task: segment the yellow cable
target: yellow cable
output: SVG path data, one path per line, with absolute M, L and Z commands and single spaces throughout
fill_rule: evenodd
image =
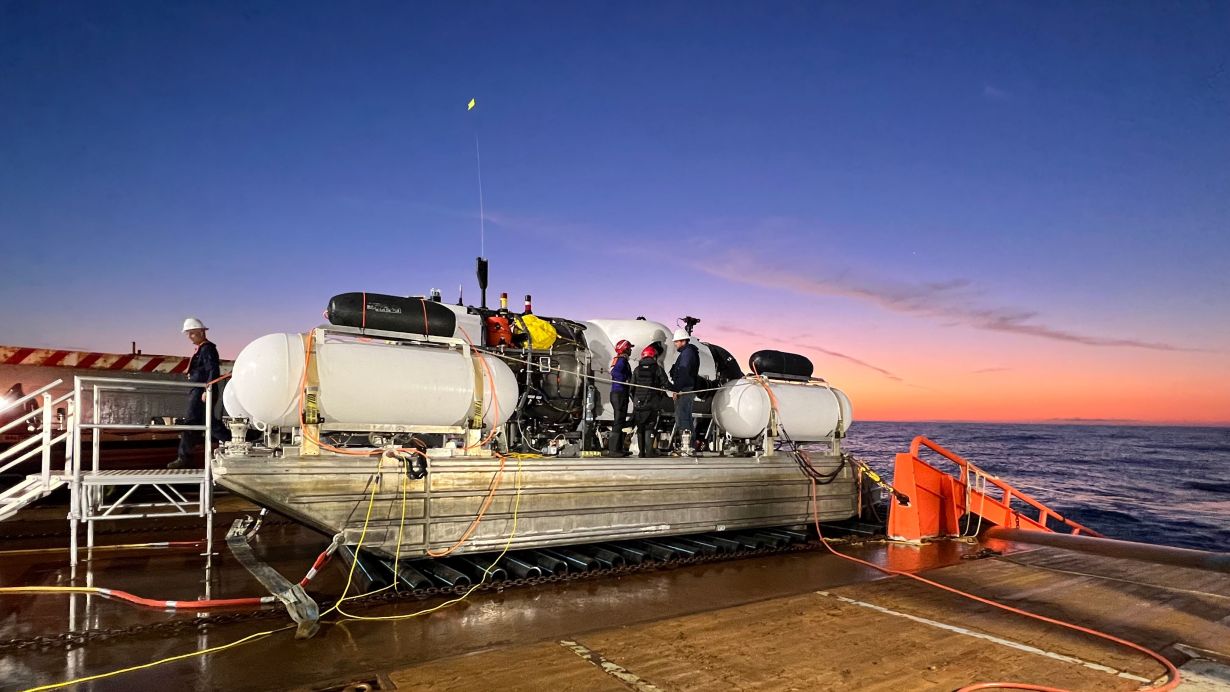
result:
M 352 583 L 354 571 L 358 563 L 358 554 L 364 542 L 369 524 L 377 490 L 381 482 L 380 475 L 380 470 L 383 464 L 383 457 L 382 457 L 373 481 L 367 509 L 359 540 L 354 551 L 355 558 L 351 562 L 346 582 L 341 597 L 328 609 L 317 616 L 322 618 L 329 613 L 337 609 L 346 598 Z
M 93 546 L 92 551 L 130 550 L 147 549 L 165 549 L 178 546 L 168 545 L 164 542 L 154 542 L 152 543 L 124 544 Z M 50 548 L 43 548 L 0 550 L 0 555 L 16 555 L 67 552 L 70 548 L 52 547 Z M 192 543 L 202 544 L 201 540 Z
M 332 607 L 320 614 L 321 617 L 335 610 L 352 620 L 383 621 L 407 619 L 434 612 L 463 601 L 486 582 L 493 566 L 508 552 L 516 534 L 522 490 L 522 466 L 518 458 L 515 480 L 515 493 L 512 529 L 502 551 L 485 571 L 482 579 L 459 597 L 446 601 L 431 608 L 411 614 L 388 616 L 358 616 L 345 613 L 340 606 L 347 598 L 357 560 L 353 560 L 342 596 Z M 151 668 L 164 664 L 210 654 L 234 648 L 286 630 L 293 629 L 296 625 L 289 625 L 284 627 L 252 634 L 229 643 L 168 657 L 147 663 L 71 680 L 27 689 L 22 692 L 40 692 L 69 686 Z M 0 587 L 0 592 L 55 592 L 100 593 L 98 587 Z M 379 477 L 373 485 L 363 526 L 355 551 L 356 556 L 365 539 L 379 482 Z M 403 485 L 403 525 L 406 499 Z M 377 471 L 378 475 L 383 464 L 383 458 Z M 400 530 L 398 548 L 400 552 Z
M 394 554 L 393 583 L 394 587 L 398 584 L 399 576 L 398 576 L 400 553 L 403 544 L 404 526 L 406 516 L 407 496 L 407 488 L 409 477 L 408 461 L 404 459 L 399 458 L 403 465 L 400 471 L 401 501 L 401 512 L 397 542 Z
M 44 586 L 18 586 L 16 587 L 0 587 L 0 593 L 72 593 L 103 594 L 102 588 L 97 587 L 66 587 Z
M 360 616 L 347 613 L 340 608 L 341 600 L 331 610 L 335 609 L 348 620 L 369 621 L 391 621 L 408 619 L 431 613 L 461 602 L 465 600 L 486 582 L 496 562 L 503 558 L 510 548 L 516 534 L 519 514 L 519 507 L 522 494 L 522 466 L 518 458 L 515 479 L 515 493 L 512 520 L 512 528 L 500 554 L 495 558 L 484 572 L 482 579 L 461 595 L 430 608 L 408 614 L 381 616 Z
M 403 465 L 400 470 L 401 504 L 401 516 L 395 553 L 393 573 L 394 577 L 391 583 L 385 586 L 365 593 L 346 596 L 344 589 L 343 598 L 339 599 L 338 604 L 345 600 L 353 600 L 376 594 L 396 587 L 398 583 L 397 573 L 398 569 L 400 552 L 403 541 L 405 515 L 407 502 L 408 464 L 405 459 L 398 458 L 399 463 Z M 369 499 L 368 518 L 374 503 L 374 491 Z M 367 519 L 365 522 L 359 544 L 361 547 L 367 528 Z M 347 591 L 354 569 L 354 564 L 352 564 L 348 577 Z M 325 612 L 332 612 L 336 605 Z M 380 464 L 382 467 L 384 457 L 382 457 Z M 377 488 L 374 484 L 373 491 Z
M 293 629 L 295 625 L 289 625 L 281 628 L 256 633 L 235 641 L 225 644 L 200 650 L 168 657 L 147 663 L 117 670 L 62 682 L 39 686 L 27 689 L 22 692 L 38 692 L 66 687 L 72 685 L 102 679 L 157 666 L 172 662 L 217 652 L 233 648 L 288 629 Z

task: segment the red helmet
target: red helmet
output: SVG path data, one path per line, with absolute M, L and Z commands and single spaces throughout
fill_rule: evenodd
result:
M 656 358 L 657 352 L 655 348 L 651 345 L 647 346 L 642 350 L 640 358 L 643 359 L 651 359 Z
M 625 339 L 620 339 L 615 346 L 616 353 L 630 353 L 633 345 L 629 341 Z

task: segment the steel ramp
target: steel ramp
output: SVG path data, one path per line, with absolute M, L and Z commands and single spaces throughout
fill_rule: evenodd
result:
M 62 486 L 66 485 L 67 481 L 58 476 L 51 476 L 49 480 L 45 480 L 41 474 L 31 474 L 22 481 L 4 490 L 0 495 L 0 521 L 12 518 L 17 512 Z

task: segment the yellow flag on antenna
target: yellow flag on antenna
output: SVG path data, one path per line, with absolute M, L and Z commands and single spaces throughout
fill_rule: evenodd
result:
M 469 102 L 467 107 L 467 111 L 472 110 L 474 109 L 476 104 L 476 100 L 472 98 Z

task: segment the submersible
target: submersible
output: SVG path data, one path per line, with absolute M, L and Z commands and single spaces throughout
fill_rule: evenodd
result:
M 841 442 L 852 421 L 851 403 L 844 393 L 812 375 L 812 364 L 803 356 L 766 351 L 755 354 L 746 375 L 726 349 L 689 335 L 701 358 L 695 415 L 695 457 L 680 453 L 670 399 L 662 395 L 645 458 L 603 457 L 613 425 L 608 367 L 620 339 L 641 347 L 656 344 L 656 357 L 667 370 L 676 358 L 666 325 L 642 318 L 580 320 L 536 315 L 527 303 L 525 311 L 445 304 L 436 297 L 403 297 L 357 292 L 332 297 L 325 314 L 331 322 L 301 334 L 270 334 L 250 342 L 237 356 L 224 404 L 232 437 L 213 459 L 217 482 L 254 502 L 353 543 L 363 531 L 365 550 L 417 558 L 439 552 L 484 552 L 509 543 L 516 549 L 738 529 L 805 525 L 812 517 L 808 475 L 800 472 L 797 445 L 812 443 L 807 463 L 826 479 L 817 499 L 821 521 L 850 519 L 859 511 L 855 475 L 843 456 Z

